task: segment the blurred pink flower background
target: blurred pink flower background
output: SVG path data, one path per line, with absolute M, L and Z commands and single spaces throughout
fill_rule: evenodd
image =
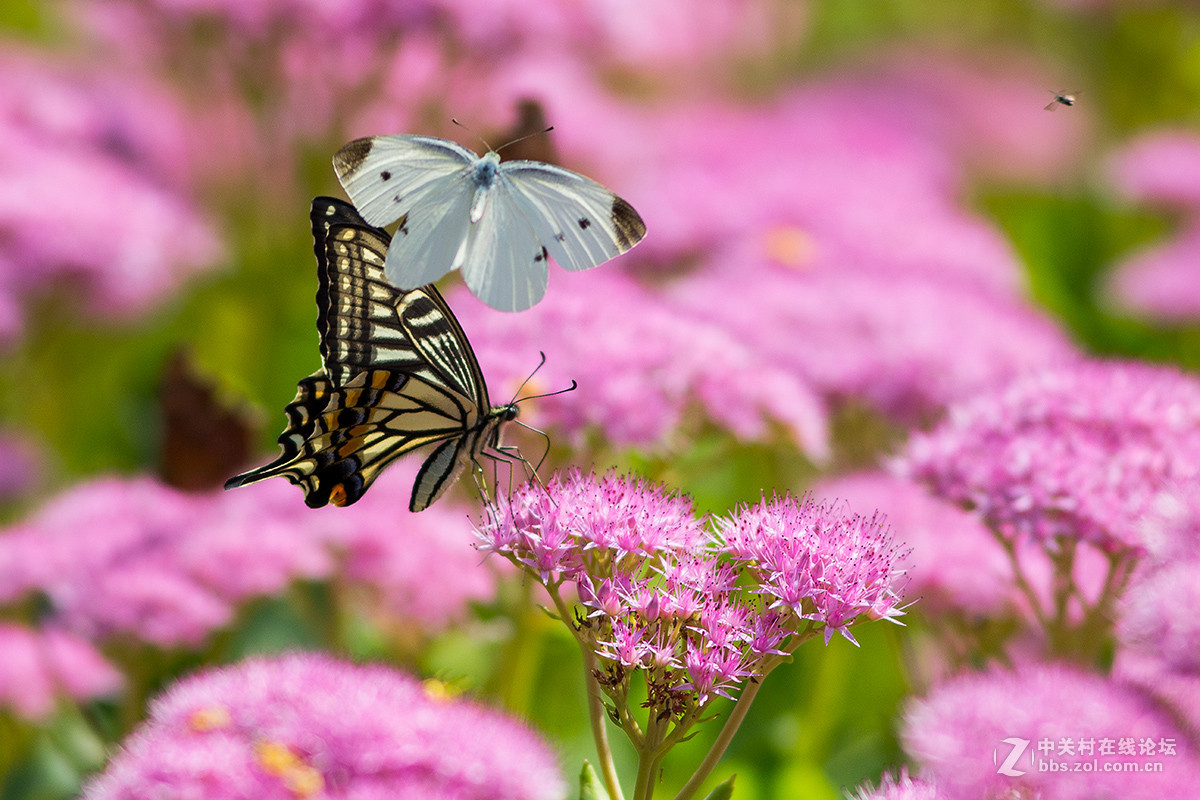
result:
M 1078 53 L 1106 54 L 1124 24 L 1189 19 L 1186 4 L 1040 3 L 980 46 L 970 25 L 943 40 L 870 34 L 836 54 L 837 25 L 906 24 L 903 11 L 871 8 L 852 24 L 825 7 L 786 0 L 474 2 L 62 0 L 41 13 L 45 33 L 0 39 L 0 342 L 6 353 L 0 448 L 0 703 L 28 744 L 74 708 L 121 709 L 110 727 L 71 722 L 111 746 L 142 717 L 146 696 L 168 687 L 86 797 L 130 797 L 197 789 L 197 796 L 314 796 L 312 786 L 359 796 L 558 797 L 565 791 L 551 748 L 523 726 L 475 706 L 434 700 L 410 677 L 314 654 L 213 665 L 288 643 L 392 659 L 413 670 L 444 671 L 533 715 L 569 750 L 580 737 L 536 701 L 565 680 L 535 661 L 556 656 L 521 609 L 530 588 L 472 548 L 480 514 L 467 485 L 419 516 L 402 511 L 419 461 L 395 464 L 353 508 L 310 510 L 283 480 L 229 492 L 183 492 L 155 477 L 157 357 L 183 339 L 196 345 L 224 395 L 253 397 L 275 428 L 293 382 L 318 364 L 312 322 L 313 265 L 303 215 L 311 196 L 336 190 L 329 155 L 354 136 L 414 132 L 497 146 L 549 123 L 556 129 L 520 145 L 608 184 L 640 210 L 650 234 L 630 255 L 586 275 L 554 271 L 546 300 L 522 315 L 494 313 L 452 283 L 447 289 L 498 403 L 510 399 L 546 353 L 524 394 L 579 389 L 524 403 L 522 419 L 551 439 L 544 470 L 620 466 L 681 489 L 776 534 L 794 519 L 762 498 L 812 490 L 815 505 L 888 526 L 909 558 L 899 692 L 910 692 L 897 736 L 877 751 L 862 798 L 980 797 L 1001 790 L 990 755 L 1003 736 L 1055 736 L 1065 720 L 1096 735 L 1119 729 L 1177 739 L 1180 754 L 1166 773 L 1140 782 L 1114 774 L 1083 785 L 1034 776 L 1016 787 L 1051 797 L 1183 797 L 1195 792 L 1200 721 L 1195 479 L 1200 468 L 1200 385 L 1186 368 L 1093 356 L 1169 327 L 1187 333 L 1200 315 L 1200 137 L 1182 121 L 1115 124 L 1104 107 L 1120 93 L 1079 80 Z M 845 551 L 773 570 L 806 576 L 839 632 L 838 608 L 860 608 L 842 583 L 863 552 L 833 536 Z M 720 697 L 750 676 L 719 647 L 689 653 L 693 689 Z M 539 506 L 538 554 L 523 556 L 529 569 L 561 569 L 601 545 L 548 536 L 555 510 Z M 772 650 L 779 634 L 769 613 L 755 627 L 699 617 L 696 630 Z M 615 625 L 603 652 L 614 661 L 640 646 L 635 630 Z M 622 593 L 596 577 L 578 596 L 591 614 Z M 757 776 L 767 793 L 770 773 L 818 774 L 838 759 L 829 753 Z M 812 729 L 797 705 L 770 709 L 770 730 Z M 1024 201 L 1100 220 L 1079 235 L 1076 217 L 1012 213 Z M 1076 107 L 1044 112 L 1051 91 L 1085 89 Z M 296 614 L 264 635 L 258 625 L 273 602 Z M 913 773 L 879 781 L 883 759 L 912 759 Z M 1196 349 L 1183 339 L 1176 352 L 1146 344 L 1143 355 L 1183 361 Z M 1050 45 L 1076 28 L 1091 37 L 1064 56 Z M 1058 240 L 1077 270 L 1053 281 Z M 845 708 L 830 738 L 860 736 Z M 496 688 L 509 668 L 534 689 Z M 390 784 L 374 768 L 410 756 Z M 763 763 L 792 757 L 757 739 Z M 518 433 L 528 456 L 542 440 Z

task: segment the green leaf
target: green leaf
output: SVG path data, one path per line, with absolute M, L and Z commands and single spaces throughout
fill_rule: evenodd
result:
M 732 776 L 717 786 L 706 796 L 705 800 L 729 800 L 732 796 L 734 783 L 736 776 Z
M 592 765 L 585 759 L 580 776 L 580 800 L 609 800 L 609 796 Z

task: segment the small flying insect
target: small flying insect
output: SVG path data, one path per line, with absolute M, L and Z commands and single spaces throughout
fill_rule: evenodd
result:
M 1061 91 L 1057 92 L 1051 91 L 1055 98 L 1043 108 L 1047 111 L 1054 111 L 1059 105 L 1071 107 L 1075 105 L 1077 101 L 1077 96 L 1082 92 L 1075 92 L 1069 93 Z

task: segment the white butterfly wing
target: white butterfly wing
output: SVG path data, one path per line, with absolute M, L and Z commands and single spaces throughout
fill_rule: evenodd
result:
M 540 241 L 563 268 L 576 271 L 589 269 L 629 250 L 645 236 L 645 224 L 631 205 L 597 182 L 560 167 L 535 161 L 515 161 L 500 164 L 497 183 L 506 187 L 516 206 L 532 227 Z
M 482 215 L 470 228 L 460 267 L 464 279 L 472 293 L 494 309 L 505 311 L 522 311 L 537 303 L 545 294 L 548 278 L 548 252 L 534 228 L 530 217 L 521 211 L 518 198 L 508 182 L 498 180 L 490 189 Z
M 411 290 L 436 281 L 456 266 L 468 236 L 470 207 L 476 186 L 467 172 L 461 172 L 434 181 L 412 196 L 414 205 L 401 219 L 386 255 L 385 275 L 392 284 L 402 290 Z
M 475 190 L 470 170 L 478 158 L 474 153 L 448 140 L 409 135 L 360 138 L 344 146 L 334 157 L 334 167 L 340 181 L 364 219 L 372 225 L 385 225 L 400 220 L 386 259 L 385 273 L 390 283 L 403 290 L 413 289 L 438 280 L 452 268 L 467 238 L 469 206 Z
M 470 168 L 478 159 L 474 153 L 451 141 L 436 138 L 412 135 L 392 135 L 357 139 L 343 146 L 334 156 L 333 163 L 337 177 L 363 218 L 371 225 L 382 226 L 395 222 L 414 208 L 418 199 L 425 197 L 430 185 Z

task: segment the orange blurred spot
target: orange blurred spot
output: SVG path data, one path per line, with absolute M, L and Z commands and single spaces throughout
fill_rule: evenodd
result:
M 203 732 L 228 728 L 232 723 L 230 712 L 226 708 L 217 706 L 198 710 L 192 713 L 188 720 L 188 724 L 194 731 Z
M 329 502 L 335 506 L 340 507 L 344 507 L 347 502 L 347 493 L 343 484 L 338 484 L 331 489 L 329 496 Z
M 324 781 L 323 776 L 317 769 L 304 765 L 288 772 L 284 777 L 285 786 L 298 798 L 308 798 L 320 794 L 324 788 Z
M 816 244 L 812 236 L 799 228 L 788 226 L 781 226 L 768 231 L 765 236 L 764 247 L 766 256 L 784 266 L 795 268 L 802 268 L 811 264 L 816 252 Z
M 298 767 L 305 766 L 285 743 L 269 742 L 260 742 L 255 745 L 255 754 L 264 771 L 271 775 L 284 776 Z

